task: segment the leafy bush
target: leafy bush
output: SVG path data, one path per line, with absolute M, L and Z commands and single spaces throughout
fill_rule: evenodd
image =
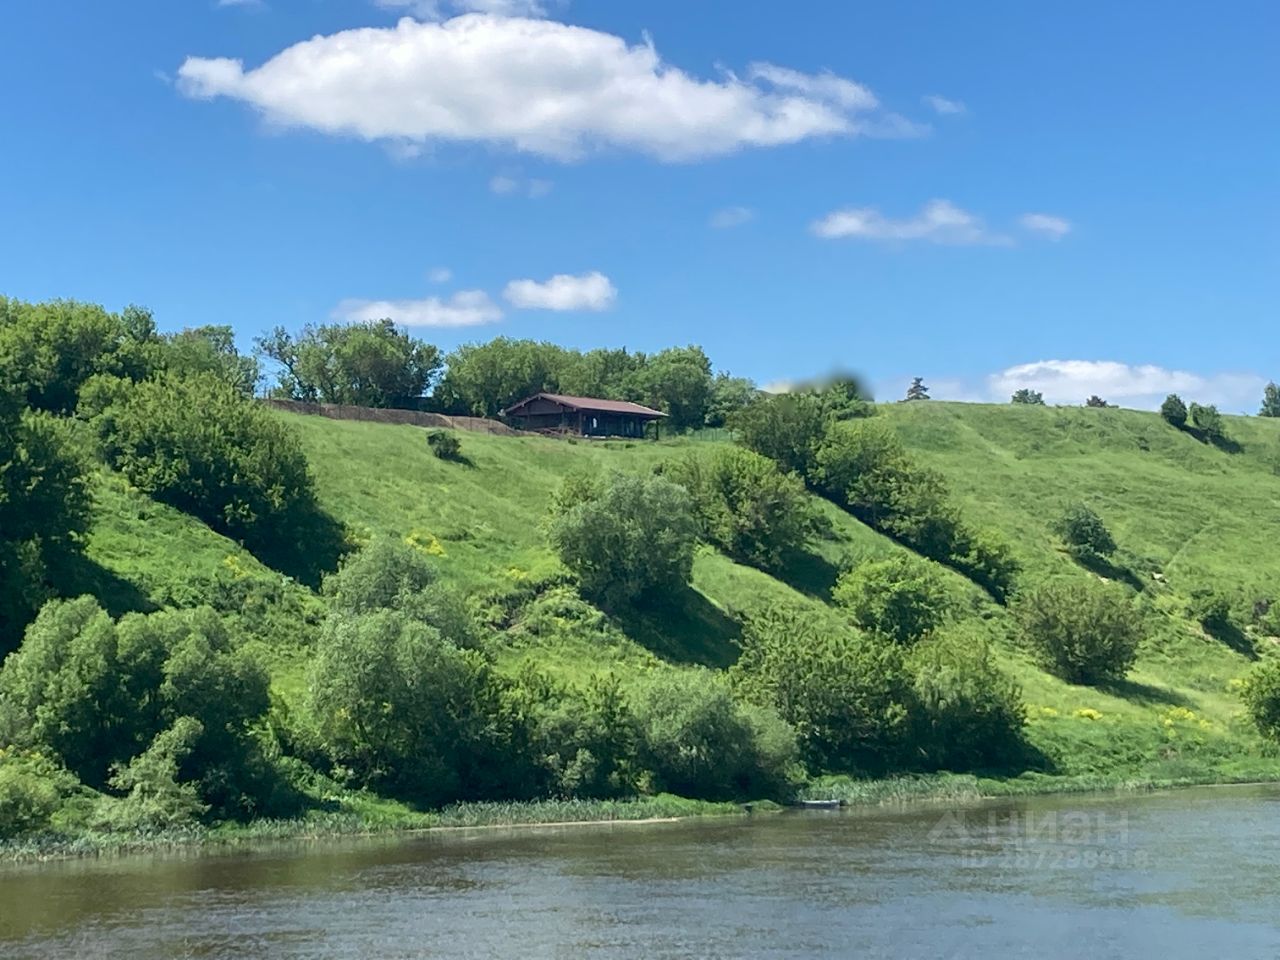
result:
M 1106 408 L 1110 406 L 1104 399 L 1096 395 L 1092 395 L 1087 398 L 1084 406 L 1091 408 Z
M 771 707 L 745 707 L 735 702 L 724 679 L 705 669 L 661 670 L 635 686 L 633 700 L 639 764 L 651 773 L 656 789 L 703 799 L 743 798 L 775 794 L 787 784 L 797 759 L 795 734 Z
M 687 456 L 664 465 L 662 475 L 681 485 L 691 494 L 693 507 L 703 538 L 737 560 L 767 569 L 776 568 L 787 554 L 802 548 L 813 524 L 813 514 L 802 481 L 793 474 L 784 474 L 772 460 L 748 450 L 730 447 L 718 450 L 709 457 Z
M 811 609 L 770 605 L 748 619 L 743 629 L 742 655 L 729 673 L 736 689 L 746 700 L 775 709 L 797 731 L 803 757 L 814 770 L 884 772 L 899 763 L 903 756 L 912 691 L 899 647 L 874 641 Z
M 1015 762 L 1021 753 L 1026 712 L 1019 687 L 1000 671 L 984 638 L 955 630 L 944 632 L 918 645 L 911 653 L 909 663 L 918 711 L 912 743 L 926 758 L 929 766 L 957 771 L 998 767 Z
M 1194 620 L 1212 633 L 1231 629 L 1233 625 L 1230 597 L 1209 587 L 1201 587 L 1193 590 L 1190 596 L 1189 612 Z
M 1013 590 L 1016 578 L 1021 568 L 1008 543 L 995 534 L 985 531 L 975 532 L 963 527 L 959 532 L 950 557 L 946 562 L 984 588 L 999 602 L 1003 603 Z
M 825 433 L 830 417 L 820 398 L 812 394 L 779 394 L 763 396 L 730 417 L 729 423 L 738 442 L 747 449 L 773 460 L 781 469 L 809 479 L 813 471 L 815 455 Z
M 376 788 L 424 804 L 486 796 L 500 762 L 502 733 L 492 722 L 499 717 L 499 687 L 485 658 L 477 651 L 462 649 L 444 639 L 434 625 L 412 619 L 400 610 L 387 609 L 360 615 L 335 615 L 327 621 L 319 642 L 308 694 L 308 709 L 323 748 L 338 771 L 347 770 L 356 784 Z
M 1186 405 L 1177 394 L 1169 394 L 1163 402 L 1160 409 L 1161 416 L 1169 423 L 1179 429 L 1185 428 L 1188 417 L 1188 411 Z
M 67 424 L 46 413 L 20 412 L 18 398 L 0 390 L 0 659 L 16 646 L 22 630 L 49 596 L 47 585 L 49 569 L 62 558 L 79 550 L 80 540 L 89 527 L 91 503 L 84 460 L 78 453 Z
M 37 751 L 10 748 L 0 748 L 0 840 L 49 828 L 52 819 L 69 795 L 80 787 L 76 778 L 55 762 Z
M 552 516 L 549 528 L 550 541 L 565 565 L 577 575 L 584 591 L 607 606 L 629 605 L 642 598 L 657 599 L 664 593 L 686 586 L 691 576 L 697 528 L 688 491 L 663 477 L 616 474 L 597 487 L 576 479 L 567 482 L 575 494 L 586 498 L 570 505 L 564 490 L 556 501 L 561 509 Z
M 927 563 L 903 555 L 886 560 L 865 562 L 842 574 L 833 590 L 833 601 L 849 613 L 854 622 L 863 629 L 899 644 L 911 644 L 927 635 L 942 622 L 946 613 L 946 590 L 941 578 Z
M 179 767 L 194 751 L 204 733 L 204 726 L 192 717 L 179 717 L 168 729 L 158 733 L 147 749 L 124 765 L 117 765 L 110 779 L 110 787 L 125 794 L 122 798 L 109 797 L 100 802 L 95 818 L 98 826 L 118 830 L 156 830 L 194 823 L 209 810 L 202 801 L 196 783 L 180 780 Z
M 1193 402 L 1190 406 L 1190 418 L 1192 423 L 1203 435 L 1206 439 L 1212 442 L 1216 442 L 1226 439 L 1224 420 L 1215 405 L 1202 405 Z
M 1012 404 L 1037 405 L 1045 405 L 1042 393 L 1028 388 L 1021 388 L 1012 395 L 1011 400 Z
M 453 461 L 461 460 L 461 440 L 455 433 L 444 430 L 432 430 L 427 432 L 427 443 L 432 453 L 438 458 Z
M 1280 740 L 1280 660 L 1271 659 L 1263 662 L 1254 667 L 1246 679 L 1242 695 L 1247 712 L 1261 733 L 1272 740 Z
M 1014 610 L 1024 642 L 1039 658 L 1047 670 L 1072 683 L 1095 684 L 1123 679 L 1135 660 L 1143 623 L 1121 588 L 1074 579 L 1058 578 L 1040 583 L 1015 598 Z
M 1280 417 L 1280 385 L 1272 381 L 1265 386 L 1262 402 L 1258 415 L 1262 417 Z
M 297 549 L 318 550 L 325 545 L 303 542 L 317 513 L 313 480 L 305 457 L 294 433 L 268 410 L 245 398 L 236 388 L 210 373 L 184 379 L 169 375 L 135 385 L 93 417 L 108 460 L 142 491 L 205 520 L 211 526 L 256 548 L 280 550 L 285 543 Z
M 268 678 L 262 667 L 234 647 L 224 623 L 210 610 L 164 611 L 149 615 L 131 614 L 114 623 L 92 598 L 48 603 L 28 630 L 23 645 L 6 660 L 0 672 L 0 741 L 48 752 L 92 788 L 105 789 L 112 770 L 127 764 L 181 717 L 197 719 L 204 729 L 182 763 L 182 779 L 200 781 L 201 797 L 226 816 L 259 802 L 264 787 L 251 776 L 255 747 L 252 726 L 268 709 Z
M 1072 553 L 1078 556 L 1108 557 L 1116 550 L 1115 541 L 1100 517 L 1088 507 L 1082 504 L 1069 507 L 1054 524 L 1053 529 L 1062 539 Z

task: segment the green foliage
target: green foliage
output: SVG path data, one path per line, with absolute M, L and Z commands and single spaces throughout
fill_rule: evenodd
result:
M 1026 721 L 1026 710 L 1019 687 L 998 668 L 993 652 L 982 636 L 971 630 L 951 628 L 914 647 L 909 662 L 918 709 L 912 745 L 926 758 L 925 766 L 956 771 L 997 768 L 1017 763 L 1024 751 L 1023 727 Z
M 687 490 L 659 476 L 612 474 L 595 495 L 552 515 L 549 530 L 550 541 L 564 564 L 577 575 L 585 593 L 610 607 L 628 606 L 642 599 L 654 600 L 686 586 L 691 576 L 697 525 Z
M 930 399 L 929 393 L 929 389 L 924 383 L 923 378 L 919 377 L 914 377 L 907 390 L 905 398 L 906 401 L 913 401 L 926 400 Z
M 732 376 L 724 372 L 718 372 L 712 382 L 705 420 L 705 425 L 709 427 L 723 427 L 729 425 L 730 421 L 739 411 L 753 403 L 760 397 L 760 393 L 753 381 L 748 378 Z
M 1224 420 L 1215 405 L 1202 405 L 1192 402 L 1189 409 L 1191 422 L 1209 442 L 1218 442 L 1226 439 Z
M 1074 555 L 1088 557 L 1107 557 L 1114 553 L 1116 546 L 1114 539 L 1100 517 L 1090 508 L 1082 504 L 1077 504 L 1068 508 L 1060 518 L 1054 523 L 1053 528 Z
M 1015 404 L 1032 405 L 1045 405 L 1042 393 L 1028 388 L 1022 388 L 1014 392 L 1011 398 L 1011 402 Z
M 324 578 L 323 593 L 329 598 L 335 616 L 358 616 L 384 610 L 403 612 L 411 619 L 431 624 L 445 640 L 460 648 L 478 645 L 476 627 L 461 597 L 450 587 L 440 582 L 436 568 L 427 554 L 419 548 L 387 538 L 378 538 L 362 550 L 345 558 L 337 572 Z
M 183 759 L 183 779 L 199 780 L 201 797 L 226 815 L 253 804 L 259 784 L 251 783 L 252 725 L 268 710 L 267 675 L 259 665 L 234 647 L 222 620 L 209 609 L 128 615 L 115 624 L 91 598 L 48 603 L 28 630 L 23 646 L 6 660 L 0 674 L 0 741 L 49 752 L 90 787 L 105 788 L 112 770 L 128 763 L 182 716 L 199 721 L 203 730 Z
M 1015 598 L 1014 611 L 1023 641 L 1038 657 L 1046 669 L 1070 683 L 1099 684 L 1123 680 L 1135 660 L 1142 631 L 1142 620 L 1121 588 L 1076 578 L 1054 578 L 1035 585 Z
M 130 324 L 128 316 L 111 314 L 99 306 L 64 300 L 32 304 L 0 297 L 0 376 L 16 389 L 29 408 L 65 414 L 75 410 L 81 385 L 93 375 L 106 374 L 140 380 L 150 368 L 146 345 L 135 336 L 154 336 L 154 327 L 148 323 Z
M 1232 629 L 1233 624 L 1230 597 L 1210 587 L 1199 587 L 1190 592 L 1189 613 L 1193 619 L 1211 633 L 1217 633 Z
M 196 782 L 179 780 L 180 765 L 194 752 L 204 734 L 204 726 L 192 717 L 184 716 L 176 719 L 170 727 L 160 732 L 146 749 L 124 765 L 115 765 L 109 784 L 124 796 L 103 798 L 97 813 L 98 825 L 116 830 L 154 830 L 193 824 L 210 809 L 201 801 Z
M 672 347 L 648 357 L 636 372 L 632 374 L 629 382 L 631 398 L 668 414 L 667 424 L 670 429 L 677 432 L 705 425 L 711 400 L 713 383 L 710 360 L 700 346 Z
M 259 362 L 256 356 L 240 354 L 236 346 L 232 327 L 227 325 L 211 325 L 194 328 L 189 328 L 165 338 L 158 351 L 160 359 L 157 366 L 179 377 L 190 377 L 202 374 L 210 374 L 225 382 L 247 397 L 252 397 L 261 377 Z
M 872 773 L 890 769 L 902 760 L 912 697 L 911 685 L 899 647 L 867 638 L 810 610 L 770 604 L 744 623 L 741 656 L 729 673 L 736 689 L 749 701 L 774 708 L 797 732 L 803 755 L 812 770 L 855 770 Z
M 182 379 L 170 374 L 132 386 L 100 412 L 91 410 L 108 461 L 144 492 L 203 519 L 214 528 L 246 542 L 251 548 L 317 550 L 328 545 L 303 542 L 314 529 L 315 497 L 311 470 L 294 434 L 267 409 L 260 407 L 222 379 L 207 373 Z
M 781 469 L 808 478 L 813 470 L 817 451 L 825 433 L 830 417 L 817 395 L 787 393 L 764 396 L 731 416 L 729 422 L 739 443 L 748 449 L 775 461 Z
M 737 560 L 766 569 L 776 569 L 788 555 L 802 548 L 815 521 L 802 481 L 793 474 L 783 473 L 772 460 L 740 447 L 725 447 L 705 456 L 691 454 L 662 466 L 662 475 L 684 487 L 690 494 L 702 537 Z
M 1241 692 L 1247 713 L 1263 735 L 1274 741 L 1280 741 L 1280 660 L 1272 659 L 1259 663 L 1248 676 Z
M 452 461 L 457 461 L 462 458 L 461 449 L 461 440 L 455 432 L 443 430 L 432 430 L 427 432 L 427 443 L 433 455 L 440 459 Z
M 308 709 L 324 751 L 339 772 L 347 770 L 353 782 L 426 804 L 487 795 L 499 758 L 503 733 L 490 720 L 498 715 L 499 689 L 491 669 L 480 652 L 460 648 L 443 637 L 437 625 L 417 620 L 397 608 L 355 615 L 335 614 L 325 624 L 317 649 L 308 696 Z
M 1186 405 L 1177 394 L 1169 394 L 1161 405 L 1160 412 L 1162 418 L 1175 427 L 1181 429 L 1185 427 L 1188 417 L 1188 411 Z
M 940 576 L 928 563 L 903 555 L 884 560 L 865 562 L 841 574 L 833 592 L 833 601 L 848 613 L 855 624 L 869 632 L 899 644 L 910 645 L 932 632 L 946 617 L 947 593 Z
M 293 400 L 378 407 L 392 407 L 415 403 L 427 390 L 439 372 L 442 363 L 439 349 L 397 329 L 390 319 L 362 323 L 307 325 L 296 338 L 280 327 L 255 341 L 260 354 L 277 364 L 280 368 L 273 394 Z
M 1108 408 L 1110 405 L 1103 399 L 1096 395 L 1090 395 L 1085 402 L 1085 406 L 1091 408 Z
M 769 707 L 746 707 L 735 702 L 724 678 L 701 668 L 678 671 L 666 670 L 653 674 L 636 686 L 633 703 L 637 733 L 639 764 L 650 772 L 657 789 L 702 799 L 750 798 L 777 794 L 788 783 L 797 759 L 795 732 Z
M 80 456 L 68 425 L 47 413 L 20 412 L 14 397 L 0 393 L 0 659 L 15 646 L 23 628 L 51 593 L 48 583 L 50 566 L 77 552 L 89 526 L 91 503 L 84 459 Z
M 516 402 L 538 392 L 557 392 L 560 388 L 560 373 L 566 364 L 567 352 L 552 343 L 498 337 L 486 343 L 461 345 L 446 357 L 446 371 L 435 394 L 438 405 L 448 412 L 493 417 Z
M 0 840 L 48 829 L 54 816 L 67 798 L 80 787 L 76 778 L 59 765 L 40 752 L 9 747 L 0 747 Z
M 1280 386 L 1273 381 L 1265 385 L 1259 416 L 1266 417 L 1280 417 Z

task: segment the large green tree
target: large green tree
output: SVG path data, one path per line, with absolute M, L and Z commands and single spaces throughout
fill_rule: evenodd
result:
M 296 337 L 280 326 L 256 341 L 259 353 L 279 366 L 274 395 L 294 400 L 377 407 L 389 407 L 414 403 L 426 393 L 442 366 L 439 349 L 398 329 L 390 319 L 362 323 L 307 325 Z
M 80 549 L 80 539 L 89 527 L 91 504 L 85 465 L 70 437 L 69 425 L 46 413 L 23 411 L 17 393 L 0 389 L 0 659 L 16 646 L 23 627 L 52 592 L 48 582 L 51 565 Z
M 564 349 L 551 343 L 499 337 L 485 343 L 462 345 L 448 355 L 446 371 L 436 392 L 437 405 L 447 412 L 495 418 L 505 408 L 537 392 L 559 392 L 561 372 L 565 369 L 569 356 Z
M 1265 386 L 1259 416 L 1268 417 L 1280 417 L 1280 386 L 1274 382 L 1270 382 Z

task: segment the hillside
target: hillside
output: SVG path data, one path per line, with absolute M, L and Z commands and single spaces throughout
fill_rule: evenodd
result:
M 1243 718 L 1236 688 L 1254 656 L 1248 645 L 1211 637 L 1185 615 L 1188 597 L 1199 586 L 1233 589 L 1275 579 L 1280 567 L 1280 479 L 1272 469 L 1280 448 L 1280 424 L 1232 417 L 1227 428 L 1240 447 L 1233 452 L 1212 448 L 1174 430 L 1153 414 L 1116 410 L 1001 407 L 930 402 L 881 408 L 913 454 L 945 475 L 967 520 L 1005 535 L 1028 574 L 1055 570 L 1090 577 L 1059 548 L 1048 526 L 1068 503 L 1086 501 L 1103 516 L 1121 545 L 1111 575 L 1131 582 L 1150 600 L 1154 625 L 1128 683 L 1107 690 L 1069 685 L 1041 671 L 1010 641 L 1008 613 L 957 573 L 945 572 L 963 619 L 995 642 L 1003 666 L 1020 682 L 1030 713 L 1028 739 L 1041 756 L 1040 768 L 1068 777 L 1120 780 L 1231 779 L 1280 776 L 1280 769 Z M 663 460 L 722 441 L 586 442 L 462 433 L 462 464 L 432 457 L 420 428 L 280 414 L 298 432 L 317 477 L 321 505 L 364 539 L 380 534 L 409 539 L 434 555 L 444 576 L 464 590 L 501 637 L 499 662 L 512 671 L 527 662 L 574 677 L 663 660 L 723 667 L 736 657 L 735 639 L 742 614 L 774 598 L 822 604 L 841 566 L 860 559 L 893 555 L 900 547 L 823 501 L 819 506 L 830 528 L 777 579 L 702 548 L 695 565 L 692 589 L 662 616 L 641 612 L 619 621 L 588 611 L 563 583 L 542 529 L 551 494 L 565 475 L 582 470 L 648 471 Z M 182 595 L 183 584 L 230 564 L 245 570 L 262 569 L 243 550 L 192 519 L 127 491 L 117 477 L 105 476 L 99 487 L 97 517 L 87 553 L 98 569 L 93 582 L 123 607 Z M 275 688 L 288 704 L 302 693 L 309 657 L 305 644 L 269 651 Z

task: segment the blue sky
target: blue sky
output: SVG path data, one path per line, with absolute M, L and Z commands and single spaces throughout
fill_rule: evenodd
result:
M 1266 379 L 1280 376 L 1275 326 L 1280 295 L 1279 5 L 1261 0 L 1220 4 L 1090 3 L 604 2 L 600 0 L 331 0 L 63 2 L 10 1 L 1 11 L 0 292 L 30 300 L 59 296 L 152 307 L 164 328 L 230 322 L 244 343 L 271 326 L 391 314 L 443 348 L 500 334 L 543 338 L 578 347 L 702 343 L 719 367 L 769 383 L 852 367 L 892 399 L 919 373 L 939 397 L 1004 399 L 1017 385 L 1040 386 L 1051 400 L 1080 403 L 1092 391 L 1128 406 L 1148 406 L 1169 391 L 1251 412 Z

